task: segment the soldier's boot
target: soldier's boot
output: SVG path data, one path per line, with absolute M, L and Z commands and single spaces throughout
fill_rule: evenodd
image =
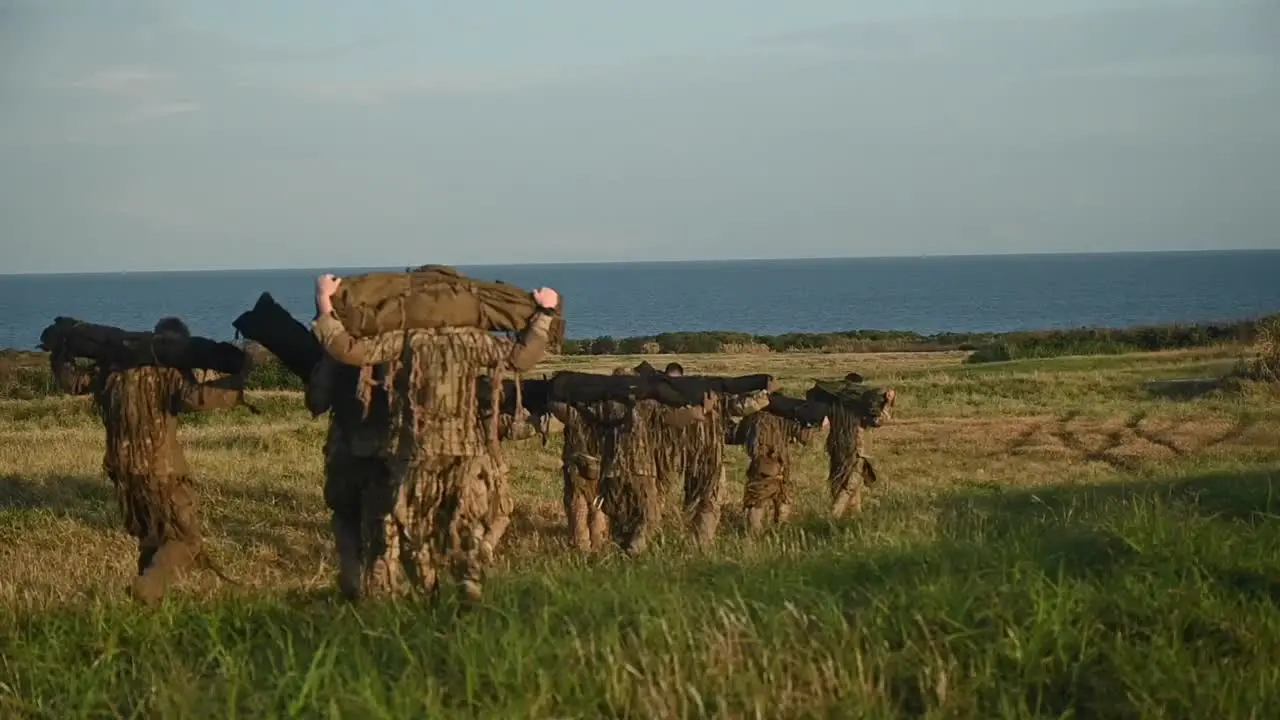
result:
M 502 515 L 493 519 L 482 541 L 481 551 L 485 562 L 491 562 L 495 556 L 501 540 L 505 534 L 510 525 L 511 520 L 509 515 Z
M 346 521 L 335 514 L 330 522 L 335 539 L 335 547 L 338 558 L 338 586 L 343 597 L 350 601 L 358 601 L 363 593 L 363 583 L 362 542 L 359 524 Z
M 144 545 L 141 541 L 139 544 L 139 553 L 137 563 L 137 575 L 142 575 L 151 563 L 154 556 L 159 548 L 158 546 Z
M 766 508 L 759 506 L 747 508 L 746 515 L 746 526 L 747 534 L 752 537 L 758 537 L 764 530 L 764 526 L 766 514 Z
M 406 559 L 405 566 L 414 588 L 426 598 L 434 598 L 438 591 L 438 572 L 430 548 L 422 548 L 410 552 Z
M 472 549 L 464 546 L 463 552 L 455 558 L 452 566 L 453 574 L 459 588 L 459 598 L 463 607 L 475 606 L 483 600 L 483 568 L 478 558 Z
M 844 488 L 838 492 L 833 502 L 831 512 L 833 518 L 839 519 L 848 515 L 861 513 L 862 505 L 862 496 L 860 486 Z
M 155 552 L 145 570 L 133 581 L 132 594 L 135 600 L 146 606 L 155 606 L 162 602 L 168 585 L 180 577 L 182 573 L 193 565 L 199 553 L 199 544 L 174 540 L 170 540 L 163 543 Z
M 718 504 L 708 504 L 696 513 L 694 521 L 694 538 L 697 545 L 704 549 L 710 547 L 714 542 L 720 518 L 720 509 Z
M 791 517 L 792 511 L 792 507 L 790 503 L 776 503 L 774 509 L 774 523 L 779 526 L 787 523 Z
M 631 533 L 630 533 L 623 544 L 623 549 L 626 554 L 633 557 L 639 556 L 644 553 L 648 546 L 647 528 L 639 527 Z

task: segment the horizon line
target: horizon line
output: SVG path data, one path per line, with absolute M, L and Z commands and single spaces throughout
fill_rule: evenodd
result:
M 799 256 L 785 257 L 743 257 L 708 259 L 613 260 L 543 261 L 508 263 L 485 262 L 477 263 L 437 263 L 453 267 L 587 266 L 598 265 L 654 265 L 854 260 L 920 260 L 965 258 L 1147 255 L 1233 253 L 1269 253 L 1280 252 L 1279 248 L 1240 248 L 1076 251 L 1011 252 L 956 253 L 896 255 Z M 125 269 L 82 271 L 66 271 L 0 272 L 1 277 L 116 275 L 114 274 L 185 274 L 239 272 L 284 272 L 323 269 L 319 267 L 226 267 L 137 270 Z M 325 266 L 334 271 L 379 269 L 402 266 L 402 264 L 378 266 Z

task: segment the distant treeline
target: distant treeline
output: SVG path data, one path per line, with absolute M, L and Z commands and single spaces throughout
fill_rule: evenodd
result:
M 1227 323 L 1144 326 L 1118 329 L 1098 328 L 1000 333 L 944 333 L 925 335 L 911 332 L 866 330 L 823 333 L 793 333 L 769 335 L 714 331 L 665 333 L 653 336 L 565 340 L 560 352 L 564 355 L 621 355 L 802 352 L 849 353 L 970 351 L 966 362 L 977 363 L 1082 355 L 1104 355 L 1253 343 L 1262 325 L 1280 322 L 1280 313 L 1263 318 Z M 16 399 L 38 397 L 53 393 L 47 353 L 7 350 L 0 352 L 0 398 Z M 261 348 L 253 348 L 256 361 L 248 385 L 254 390 L 296 390 L 302 387 L 301 381 Z
M 778 352 L 815 352 L 848 353 L 972 351 L 968 362 L 977 363 L 1075 355 L 1092 355 L 1180 349 L 1252 342 L 1260 325 L 1280 318 L 1279 314 L 1262 318 L 1226 323 L 1196 324 L 1174 324 L 1125 328 L 1088 328 L 1000 333 L 942 333 L 926 335 L 904 331 L 857 330 L 826 333 L 790 333 L 778 335 L 761 335 L 724 331 L 682 332 L 623 338 L 604 336 L 593 339 L 565 340 L 562 352 L 567 355 L 611 355 Z

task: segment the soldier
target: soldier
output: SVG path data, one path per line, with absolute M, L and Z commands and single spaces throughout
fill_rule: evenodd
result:
M 745 446 L 749 458 L 743 503 L 748 535 L 757 536 L 763 531 L 767 511 L 772 508 L 772 523 L 780 526 L 789 519 L 791 508 L 791 448 L 792 443 L 808 446 L 817 430 L 828 422 L 824 415 L 820 424 L 806 425 L 793 418 L 780 415 L 766 409 L 746 417 L 737 428 L 735 441 Z
M 330 274 L 317 278 L 314 333 L 333 359 L 350 366 L 387 363 L 385 386 L 389 389 L 389 431 L 384 450 L 395 495 L 381 498 L 382 506 L 366 510 L 384 518 L 380 528 L 366 528 L 375 538 L 371 564 L 365 567 L 365 592 L 399 592 L 402 568 L 417 587 L 433 596 L 438 588 L 437 564 L 446 558 L 465 602 L 476 602 L 482 597 L 483 569 L 510 521 L 507 470 L 497 439 L 482 426 L 476 396 L 476 380 L 486 374 L 495 388 L 506 371 L 528 372 L 543 356 L 558 294 L 545 287 L 532 293 L 539 310 L 517 342 L 501 339 L 479 328 L 447 328 L 391 331 L 359 340 L 349 335 L 333 311 L 332 296 L 341 281 Z
M 862 506 L 862 487 L 876 483 L 878 478 L 874 465 L 866 453 L 866 430 L 879 427 L 890 418 L 890 413 L 896 398 L 895 390 L 869 387 L 861 384 L 862 377 L 853 372 L 840 384 L 819 382 L 807 394 L 808 399 L 829 403 L 830 429 L 826 444 L 829 461 L 829 488 L 832 501 L 831 513 L 834 518 L 843 517 L 848 511 L 859 512 Z
M 659 479 L 659 491 L 664 498 L 676 477 L 683 477 L 683 509 L 686 522 L 692 529 L 696 543 L 705 546 L 713 541 L 720 518 L 725 473 L 724 452 L 726 440 L 736 419 L 753 414 L 768 403 L 768 391 L 762 391 L 738 395 L 728 395 L 712 391 L 704 401 L 698 421 L 690 424 L 665 422 L 657 431 L 654 451 Z M 683 367 L 672 361 L 662 373 L 669 377 L 683 377 Z M 655 372 L 647 363 L 641 363 L 634 371 L 640 374 Z
M 377 525 L 377 537 L 381 538 L 381 516 L 366 518 L 366 512 L 387 505 L 385 498 L 393 493 L 386 462 L 381 453 L 388 433 L 388 398 L 381 381 L 385 379 L 386 367 L 341 365 L 326 353 L 314 369 L 306 388 L 305 403 L 313 418 L 330 411 L 330 421 L 325 444 L 324 497 L 331 514 L 331 523 L 339 565 L 338 586 L 348 600 L 357 600 L 363 595 L 363 571 L 372 549 L 373 538 L 365 537 L 365 529 L 369 524 Z
M 703 419 L 685 432 L 682 464 L 684 471 L 684 508 L 686 519 L 694 534 L 695 542 L 704 547 L 713 542 L 720 519 L 726 473 L 724 458 L 727 437 L 738 422 L 758 412 L 768 403 L 768 390 L 735 395 L 711 393 Z
M 244 382 L 250 365 L 247 359 L 242 373 L 199 384 L 176 368 L 159 366 L 112 367 L 100 364 L 94 371 L 79 370 L 57 349 L 51 355 L 51 370 L 61 390 L 76 394 L 90 392 L 105 429 L 104 471 L 112 482 L 127 531 L 138 540 L 137 574 L 131 586 L 131 595 L 143 605 L 154 606 L 162 601 L 168 584 L 189 569 L 199 565 L 215 569 L 205 551 L 192 480 L 177 436 L 178 414 L 228 408 L 242 403 Z M 168 317 L 158 321 L 154 332 L 190 338 L 188 327 L 178 318 Z

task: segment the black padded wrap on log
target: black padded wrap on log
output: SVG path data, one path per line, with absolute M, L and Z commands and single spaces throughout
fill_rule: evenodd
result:
M 309 381 L 312 370 L 323 357 L 324 349 L 307 326 L 298 321 L 267 292 L 263 292 L 252 309 L 240 315 L 232 324 L 241 335 L 261 345 L 278 358 L 283 365 L 305 382 Z
M 571 371 L 562 371 L 554 374 L 550 381 L 550 399 L 554 401 L 580 405 L 605 401 L 632 402 L 640 400 L 655 400 L 665 405 L 678 407 L 700 405 L 709 393 L 737 394 L 767 390 L 772 379 L 769 375 L 761 374 L 738 377 L 692 376 L 669 377 L 663 374 L 605 375 Z
M 828 412 L 828 407 L 825 403 L 814 400 L 806 400 L 787 396 L 780 393 L 772 393 L 769 397 L 769 404 L 765 407 L 764 411 L 786 419 L 795 421 L 803 427 L 816 427 L 821 425 Z
M 110 326 L 88 323 L 60 315 L 41 334 L 41 348 L 66 358 L 77 357 L 90 359 L 104 366 L 119 368 L 143 366 L 165 366 L 188 372 L 197 369 L 212 370 L 227 374 L 239 374 L 243 369 L 248 358 L 244 351 L 232 343 L 215 341 L 204 337 L 183 337 L 170 334 L 145 331 L 127 331 Z

